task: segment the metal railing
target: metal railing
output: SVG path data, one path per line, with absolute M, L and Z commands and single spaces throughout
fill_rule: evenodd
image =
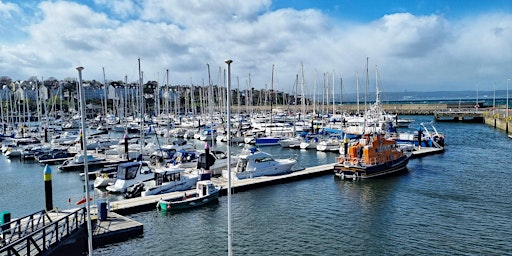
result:
M 73 233 L 86 223 L 86 211 L 84 207 L 71 212 L 65 212 L 55 220 L 51 220 L 47 212 L 43 211 L 38 212 L 5 224 L 13 227 L 3 231 L 2 238 L 2 247 L 0 247 L 0 255 L 38 255 L 42 254 Z

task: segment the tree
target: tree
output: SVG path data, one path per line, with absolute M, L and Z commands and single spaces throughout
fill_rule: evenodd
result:
M 12 79 L 10 77 L 6 76 L 0 76 L 0 86 L 8 85 L 12 83 Z

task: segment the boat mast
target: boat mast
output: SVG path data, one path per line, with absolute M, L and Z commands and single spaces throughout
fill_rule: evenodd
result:
M 142 75 L 140 62 L 140 58 L 138 58 L 138 62 L 139 80 L 139 90 L 140 96 L 139 94 L 140 106 L 140 137 L 139 141 L 140 145 L 140 153 L 142 156 L 143 151 L 144 143 L 143 144 L 144 132 L 144 115 L 143 88 L 143 80 Z
M 301 63 L 301 111 L 303 116 L 307 115 L 306 114 L 305 97 L 305 88 L 304 82 L 305 84 L 304 77 L 304 69 L 302 61 Z
M 102 67 L 103 75 L 104 91 L 105 98 L 104 115 L 105 118 L 107 116 L 108 108 L 107 101 L 108 103 L 107 86 L 105 74 L 105 69 L 106 68 Z
M 231 195 L 231 140 L 231 117 L 230 119 L 231 111 L 231 101 L 229 95 L 227 98 L 227 116 L 228 114 L 227 123 L 227 134 L 228 132 L 227 141 L 227 160 L 228 166 L 227 164 L 228 178 L 228 190 L 227 194 L 228 198 L 228 256 L 233 256 L 232 245 L 232 217 L 231 206 L 232 202 Z M 227 64 L 227 81 L 226 79 L 228 94 L 229 94 L 231 86 L 231 76 L 230 65 L 233 61 L 229 59 L 224 62 Z
M 83 67 L 77 67 L 78 72 L 79 76 L 79 85 L 78 83 L 80 96 L 81 118 L 82 139 L 83 143 L 83 154 L 85 181 L 86 204 L 87 216 L 88 243 L 88 251 L 90 256 L 93 256 L 92 236 L 91 210 L 90 201 L 88 177 L 89 177 L 88 167 L 87 150 L 87 141 L 85 119 L 86 114 L 85 107 L 85 95 L 82 84 L 82 73 Z
M 332 95 L 333 111 L 333 115 L 337 114 L 336 113 L 335 104 L 335 70 L 333 70 L 332 79 Z
M 273 108 L 272 97 L 270 97 L 270 124 L 274 123 L 273 122 L 272 117 L 273 113 L 272 112 Z M 273 91 L 274 77 L 274 67 L 275 67 L 273 63 L 272 67 L 271 84 L 271 91 Z M 270 130 L 270 136 L 272 136 L 272 127 Z M 272 94 L 269 95 L 272 96 Z

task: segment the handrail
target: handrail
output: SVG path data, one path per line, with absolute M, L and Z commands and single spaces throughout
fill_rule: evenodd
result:
M 26 216 L 9 222 L 2 225 L 11 227 L 9 230 L 11 232 L 2 231 L 2 241 L 8 244 L 26 235 L 29 230 L 32 232 L 40 227 L 40 226 L 52 221 L 51 219 L 45 210 L 42 210 Z M 22 231 L 22 223 L 26 223 L 25 224 Z M 39 216 L 36 219 L 35 216 Z M 12 228 L 13 223 L 14 225 Z
M 85 216 L 86 212 L 85 208 L 79 208 L 65 216 L 49 223 L 27 234 L 23 238 L 19 238 L 11 242 L 0 248 L 0 255 L 36 255 L 48 250 L 57 243 L 61 241 L 76 231 L 80 227 L 85 224 L 86 220 Z M 41 211 L 40 213 L 45 211 Z

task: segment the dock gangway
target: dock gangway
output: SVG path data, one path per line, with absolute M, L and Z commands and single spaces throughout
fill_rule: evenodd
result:
M 43 255 L 52 249 L 65 239 L 76 232 L 85 225 L 87 220 L 85 207 L 64 211 L 47 211 L 43 210 L 9 222 L 2 225 L 0 239 L 0 256 L 21 255 Z

